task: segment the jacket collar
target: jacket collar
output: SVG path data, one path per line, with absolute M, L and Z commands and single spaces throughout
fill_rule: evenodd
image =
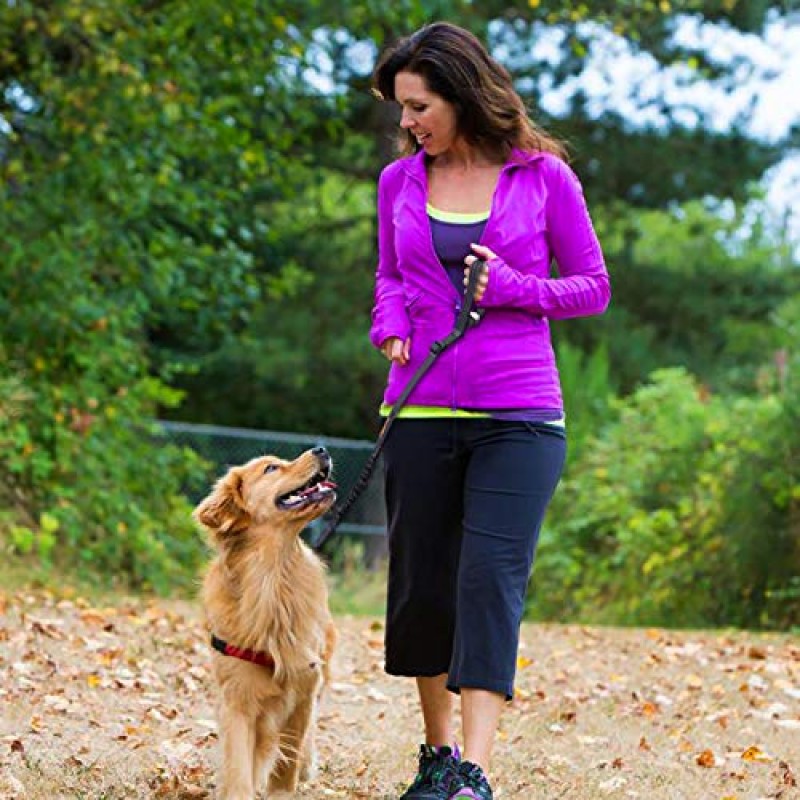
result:
M 532 152 L 514 148 L 503 167 L 501 172 L 518 167 L 530 167 L 536 162 L 544 158 L 546 154 L 542 152 Z M 426 154 L 421 148 L 417 153 L 403 158 L 401 162 L 406 172 L 412 177 L 424 183 L 427 179 L 425 162 Z

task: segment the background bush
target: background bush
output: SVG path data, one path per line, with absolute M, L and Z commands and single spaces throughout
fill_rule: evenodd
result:
M 534 576 L 530 612 L 541 618 L 576 618 L 594 622 L 699 626 L 724 625 L 783 627 L 797 623 L 800 600 L 791 590 L 800 574 L 800 437 L 796 407 L 787 391 L 752 397 L 711 394 L 683 369 L 676 368 L 654 372 L 651 381 L 625 399 L 614 401 L 609 415 L 583 445 L 581 457 L 571 462 L 549 516 Z
M 630 90 L 644 120 L 657 104 L 663 119 L 656 128 L 570 91 L 559 114 L 549 113 L 548 95 L 597 72 L 607 36 L 665 69 L 679 67 L 686 86 L 747 89 L 745 54 L 723 63 L 675 34 L 687 18 L 757 36 L 786 10 L 786 3 L 689 0 L 683 3 L 487 2 L 400 0 L 391 3 L 288 0 L 133 2 L 18 0 L 0 5 L 0 545 L 5 557 L 164 591 L 192 580 L 205 553 L 182 492 L 212 479 L 196 456 L 165 444 L 151 422 L 157 417 L 361 438 L 373 438 L 386 363 L 367 342 L 375 259 L 375 181 L 393 153 L 397 113 L 369 93 L 369 72 L 380 47 L 437 16 L 471 28 L 510 64 L 536 120 L 567 139 L 609 262 L 614 296 L 608 315 L 554 324 L 570 427 L 569 465 L 544 538 L 531 607 L 538 616 L 624 622 L 790 626 L 798 621 L 797 374 L 800 279 L 796 250 L 758 192 L 760 178 L 796 144 L 796 131 L 769 142 L 753 136 L 746 112 L 727 128 L 686 124 L 687 104 Z M 544 40 L 555 43 L 545 57 L 534 46 Z

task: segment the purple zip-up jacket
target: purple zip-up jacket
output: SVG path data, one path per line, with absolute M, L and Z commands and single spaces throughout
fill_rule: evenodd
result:
M 501 170 L 481 243 L 498 255 L 489 262 L 489 283 L 479 307 L 487 309 L 482 321 L 440 356 L 409 397 L 408 404 L 475 410 L 534 409 L 562 410 L 560 383 L 550 336 L 549 320 L 603 313 L 610 300 L 610 285 L 601 249 L 592 225 L 579 181 L 568 165 L 553 155 L 515 150 Z M 432 343 L 451 332 L 462 300 L 435 253 L 427 210 L 427 177 L 423 151 L 391 163 L 382 171 L 378 185 L 378 238 L 379 254 L 370 340 L 378 349 L 388 337 L 411 338 L 410 362 L 404 366 L 392 363 L 383 402 L 392 405 L 428 353 Z M 551 258 L 557 261 L 559 278 L 550 278 Z

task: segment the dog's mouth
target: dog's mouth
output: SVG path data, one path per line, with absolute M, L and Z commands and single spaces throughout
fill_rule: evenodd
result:
M 276 503 L 277 507 L 283 510 L 297 510 L 329 500 L 332 502 L 336 497 L 336 484 L 328 479 L 330 472 L 329 467 L 325 467 L 313 475 L 310 479 L 300 486 L 278 497 Z

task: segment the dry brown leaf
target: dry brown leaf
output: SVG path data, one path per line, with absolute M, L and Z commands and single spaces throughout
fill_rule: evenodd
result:
M 204 798 L 209 796 L 208 790 L 196 784 L 186 784 L 181 787 L 179 798 Z
M 744 761 L 762 763 L 767 763 L 773 761 L 773 758 L 756 746 L 750 746 L 741 754 L 740 758 Z
M 639 709 L 639 713 L 643 715 L 648 717 L 656 715 L 660 710 L 658 705 L 652 702 L 646 701 L 641 705 Z
M 696 762 L 700 767 L 709 768 L 715 766 L 716 760 L 713 752 L 709 749 L 705 749 L 696 757 Z
M 782 774 L 782 781 L 784 785 L 794 787 L 798 786 L 798 782 L 793 773 L 789 764 L 784 761 L 779 761 L 779 768 Z
M 702 678 L 695 674 L 691 674 L 686 678 L 685 682 L 687 686 L 690 690 L 696 691 L 702 689 L 704 684 Z
M 105 625 L 108 621 L 106 615 L 94 608 L 89 608 L 80 612 L 79 617 L 82 621 L 88 624 Z

